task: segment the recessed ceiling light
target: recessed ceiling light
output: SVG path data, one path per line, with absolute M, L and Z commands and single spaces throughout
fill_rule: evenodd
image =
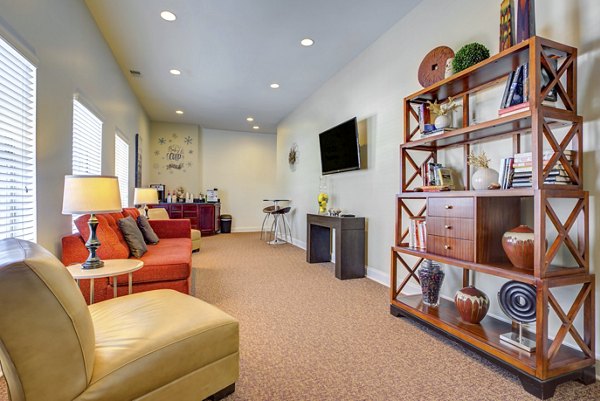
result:
M 160 13 L 161 18 L 162 18 L 167 21 L 175 21 L 177 17 L 176 16 L 174 13 L 165 10 Z
M 181 115 L 185 113 L 181 110 L 176 110 L 176 114 Z
M 314 43 L 314 41 L 313 40 L 309 38 L 304 38 L 306 39 L 301 40 L 301 42 L 300 42 L 302 46 L 309 47 L 313 45 Z
M 247 116 L 246 121 L 251 122 L 255 121 L 254 120 L 254 118 L 252 117 L 248 117 Z
M 177 75 L 175 76 L 181 75 L 181 71 L 177 69 L 172 69 L 169 72 L 173 75 Z
M 257 125 L 256 125 L 252 127 L 254 128 L 253 129 L 257 130 L 261 128 Z
M 274 89 L 278 89 L 280 86 L 280 85 L 276 83 L 273 83 L 269 86 Z

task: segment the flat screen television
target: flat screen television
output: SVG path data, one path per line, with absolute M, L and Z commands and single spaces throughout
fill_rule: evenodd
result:
M 360 156 L 358 136 L 357 119 L 353 118 L 319 134 L 320 152 L 321 160 L 322 174 L 324 175 L 360 169 Z

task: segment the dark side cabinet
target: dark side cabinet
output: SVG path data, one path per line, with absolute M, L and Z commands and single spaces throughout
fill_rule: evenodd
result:
M 200 230 L 203 235 L 215 235 L 219 230 L 220 203 L 162 203 L 155 205 L 149 205 L 149 207 L 160 207 L 166 209 L 171 219 L 180 219 L 185 218 L 190 220 L 191 228 Z

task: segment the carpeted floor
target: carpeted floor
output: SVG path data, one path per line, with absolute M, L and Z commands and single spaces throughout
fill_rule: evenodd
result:
M 536 400 L 524 391 L 516 378 L 475 355 L 410 321 L 389 315 L 388 288 L 367 279 L 341 281 L 334 278 L 331 264 L 306 264 L 304 251 L 290 245 L 270 246 L 259 240 L 256 232 L 203 238 L 201 252 L 194 255 L 194 295 L 216 305 L 240 320 L 241 373 L 235 392 L 226 401 L 277 401 L 281 400 L 330 401 L 471 400 Z M 586 386 L 572 382 L 559 386 L 554 400 L 600 400 L 600 384 Z M 8 400 L 3 382 L 0 386 L 0 401 Z

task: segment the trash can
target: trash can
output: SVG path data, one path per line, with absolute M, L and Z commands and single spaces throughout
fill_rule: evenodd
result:
M 228 214 L 224 214 L 220 216 L 220 232 L 223 233 L 231 233 L 232 216 Z

